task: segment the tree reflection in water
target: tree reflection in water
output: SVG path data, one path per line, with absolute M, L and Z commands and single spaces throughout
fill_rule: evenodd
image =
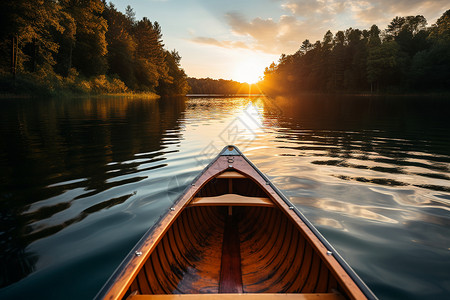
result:
M 167 147 L 162 144 L 162 138 L 171 130 L 179 128 L 179 118 L 185 108 L 185 98 L 177 98 L 153 100 L 130 98 L 95 98 L 93 99 L 35 99 L 15 101 L 5 100 L 4 107 L 0 113 L 2 127 L 0 133 L 0 176 L 1 180 L 0 187 L 0 242 L 0 287 L 6 286 L 21 279 L 34 271 L 35 265 L 39 258 L 36 254 L 27 251 L 27 246 L 35 241 L 52 235 L 98 211 L 124 203 L 136 193 L 120 193 L 120 186 L 138 182 L 146 178 L 145 176 L 135 176 L 136 173 L 165 166 L 161 152 Z M 82 199 L 89 199 L 89 204 L 80 209 L 72 204 Z M 116 188 L 118 195 L 112 197 L 96 196 Z M 178 143 L 180 135 L 174 133 L 171 143 Z M 136 161 L 135 153 L 149 153 L 140 157 L 140 161 Z

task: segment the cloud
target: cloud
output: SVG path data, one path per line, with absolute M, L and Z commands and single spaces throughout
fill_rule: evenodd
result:
M 320 39 L 326 31 L 325 20 L 318 18 L 315 19 L 310 17 L 301 19 L 293 15 L 281 15 L 277 21 L 270 18 L 264 19 L 257 17 L 252 20 L 248 20 L 241 14 L 235 12 L 231 12 L 226 14 L 227 21 L 230 26 L 232 31 L 236 35 L 249 37 L 252 41 L 252 49 L 259 50 L 268 53 L 280 54 L 281 53 L 292 53 L 298 50 L 301 43 L 305 38 L 314 39 Z
M 195 37 L 190 40 L 196 43 L 221 47 L 226 48 L 240 48 L 249 49 L 248 45 L 241 41 L 220 41 L 216 39 L 208 37 Z
M 427 18 L 429 23 L 434 23 L 437 18 L 440 17 L 449 6 L 448 0 L 430 0 L 426 1 L 422 0 L 398 0 L 394 1 L 390 0 L 379 0 L 370 2 L 364 1 L 357 1 L 351 4 L 351 6 L 355 12 L 355 17 L 362 22 L 383 25 L 389 22 L 396 16 L 423 15 Z
M 232 34 L 236 37 L 236 41 L 224 40 L 223 41 L 207 37 L 197 37 L 190 40 L 194 42 L 226 48 L 241 48 L 250 49 L 272 54 L 279 54 L 283 53 L 290 54 L 297 51 L 302 41 L 308 38 L 312 43 L 316 40 L 321 40 L 326 31 L 330 30 L 334 33 L 340 30 L 344 30 L 350 27 L 364 29 L 368 29 L 372 24 L 376 24 L 383 30 L 395 16 L 404 16 L 422 14 L 428 19 L 429 24 L 434 23 L 442 14 L 448 6 L 448 0 L 379 0 L 375 1 L 359 0 L 282 0 L 280 5 L 286 13 L 276 19 L 258 17 L 250 19 L 238 12 L 229 12 L 224 15 Z
M 236 12 L 231 12 L 226 14 L 226 18 L 230 26 L 233 33 L 237 35 L 242 36 L 251 37 L 253 42 L 252 43 L 253 48 L 260 50 L 270 51 L 277 44 L 277 40 L 280 35 L 280 28 L 281 18 L 279 24 L 271 19 L 263 19 L 258 17 L 250 21 L 246 20 L 242 15 Z
M 449 7 L 448 0 L 380 0 L 372 1 L 360 0 L 288 0 L 283 3 L 282 7 L 297 17 L 320 18 L 328 20 L 332 23 L 342 18 L 346 17 L 354 20 L 355 25 L 368 25 L 375 24 L 383 26 L 390 22 L 395 16 L 404 16 L 421 14 L 428 18 L 428 22 L 433 22 Z
M 298 49 L 301 42 L 300 37 L 305 36 L 309 25 L 303 23 L 293 16 L 283 15 L 276 21 L 270 18 L 265 19 L 258 17 L 251 20 L 246 19 L 242 14 L 235 12 L 230 12 L 225 15 L 228 24 L 233 34 L 238 38 L 247 41 L 220 41 L 216 39 L 207 37 L 195 37 L 190 41 L 227 48 L 241 48 L 250 49 L 272 54 L 289 53 L 295 52 Z
M 337 14 L 343 12 L 346 6 L 346 2 L 354 2 L 356 1 L 338 0 L 299 0 L 295 1 L 286 1 L 282 5 L 282 7 L 292 12 L 292 14 L 300 16 L 309 18 L 313 15 L 318 16 L 330 15 Z

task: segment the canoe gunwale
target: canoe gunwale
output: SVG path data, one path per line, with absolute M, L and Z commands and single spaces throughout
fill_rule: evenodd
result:
M 208 173 L 213 170 L 212 166 L 217 162 L 221 155 L 219 154 L 216 158 L 209 163 L 195 178 L 190 185 L 186 187 L 171 207 L 157 219 L 154 225 L 149 228 L 109 278 L 94 299 L 121 299 L 125 294 L 132 281 L 140 270 L 156 247 L 159 242 L 184 209 L 188 206 L 190 199 L 208 182 L 223 171 L 219 169 L 214 173 Z M 112 294 L 112 288 L 119 286 L 116 292 Z M 201 180 L 205 175 L 209 175 L 202 182 Z M 124 281 L 124 284 L 120 285 L 117 283 Z
M 290 210 L 294 212 L 312 232 L 326 248 L 341 266 L 347 273 L 349 277 L 353 280 L 358 287 L 368 299 L 378 299 L 364 282 L 336 250 L 323 236 L 305 216 L 294 206 L 274 184 L 268 179 L 264 173 L 263 173 L 236 147 L 235 148 L 239 153 L 242 158 L 266 181 L 266 184 L 270 186 L 283 201 L 288 205 Z
M 348 270 L 340 263 L 336 257 L 328 254 L 328 252 L 337 253 L 335 249 L 325 239 L 309 221 L 305 222 L 306 217 L 297 210 L 293 205 L 271 182 L 263 173 L 236 148 L 240 155 L 235 157 L 233 160 L 232 168 L 237 171 L 245 175 L 251 179 L 263 189 L 278 208 L 292 221 L 300 228 L 301 233 L 311 245 L 311 246 L 329 268 L 331 272 L 335 275 L 345 292 L 348 293 L 351 299 L 378 299 L 374 296 L 372 298 L 366 295 L 358 285 L 356 280 L 350 276 L 351 273 L 356 274 L 347 264 Z
M 257 184 L 268 196 L 273 202 L 274 206 L 279 208 L 284 214 L 300 228 L 307 231 L 301 233 L 309 242 L 332 272 L 339 278 L 347 276 L 352 280 L 346 280 L 342 286 L 351 298 L 360 298 L 364 295 L 368 299 L 378 299 L 354 271 L 312 224 L 271 182 L 251 161 L 247 159 L 236 146 L 226 146 L 216 158 L 212 160 L 184 190 L 170 208 L 158 218 L 156 222 L 143 236 L 110 277 L 94 299 L 120 299 L 125 296 L 127 290 L 138 273 L 158 244 L 183 210 L 187 208 L 194 197 L 208 182 L 224 172 L 231 171 L 241 173 Z M 338 265 L 346 273 L 339 272 L 334 268 Z M 355 285 L 359 290 L 354 296 Z M 332 252 L 330 256 L 328 251 Z M 304 226 L 298 222 L 302 222 Z

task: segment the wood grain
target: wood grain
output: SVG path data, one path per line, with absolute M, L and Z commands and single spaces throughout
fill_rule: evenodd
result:
M 243 196 L 235 194 L 224 194 L 224 195 L 209 197 L 194 197 L 189 206 L 258 206 L 273 207 L 274 205 L 270 199 L 266 197 L 253 197 Z
M 267 293 L 265 294 L 208 294 L 174 295 L 135 295 L 131 296 L 126 300 L 193 300 L 198 299 L 203 300 L 236 300 L 236 298 L 247 300 L 345 300 L 345 297 L 339 294 L 333 293 L 307 294 L 285 294 L 281 293 L 277 294 L 271 294 Z
M 196 180 L 153 229 L 148 232 L 135 250 L 143 255 L 130 255 L 112 278 L 112 283 L 105 294 L 104 299 L 118 299 L 131 294 L 163 295 L 178 294 L 209 294 L 215 298 L 219 292 L 247 293 L 249 300 L 252 293 L 264 293 L 268 295 L 291 293 L 299 297 L 340 297 L 332 292 L 341 291 L 348 299 L 365 299 L 364 295 L 334 257 L 326 254 L 327 250 L 323 243 L 253 167 L 243 157 L 234 156 L 231 170 L 226 156 L 219 156 Z M 232 221 L 227 220 L 228 211 L 233 211 Z
M 219 288 L 219 293 L 243 293 L 243 288 L 241 267 L 240 244 L 239 233 L 237 227 L 238 225 L 233 215 L 228 215 L 226 218 L 225 228 L 223 238 L 221 265 Z
M 236 298 L 247 300 L 345 300 L 345 297 L 339 294 L 333 293 L 307 294 L 271 294 L 267 293 L 267 294 L 206 294 L 180 295 L 135 295 L 131 296 L 126 300 L 194 300 L 198 299 L 203 300 L 236 300 Z

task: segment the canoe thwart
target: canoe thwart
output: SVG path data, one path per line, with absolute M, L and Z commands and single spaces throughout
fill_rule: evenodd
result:
M 236 294 L 181 294 L 153 295 L 134 295 L 127 298 L 127 300 L 192 300 L 197 299 L 204 300 L 202 299 L 215 300 L 236 300 L 236 298 L 247 300 L 294 300 L 342 300 L 346 299 L 342 295 L 334 293 L 316 293 L 294 294 L 272 293 L 242 293 Z
M 216 178 L 230 178 L 234 179 L 239 178 L 247 178 L 247 177 L 238 172 L 234 171 L 227 171 L 217 176 Z
M 196 197 L 190 202 L 189 206 L 256 206 L 273 207 L 274 205 L 272 201 L 268 198 L 264 197 L 253 197 L 243 196 L 235 194 L 225 194 L 220 196 L 208 197 Z

